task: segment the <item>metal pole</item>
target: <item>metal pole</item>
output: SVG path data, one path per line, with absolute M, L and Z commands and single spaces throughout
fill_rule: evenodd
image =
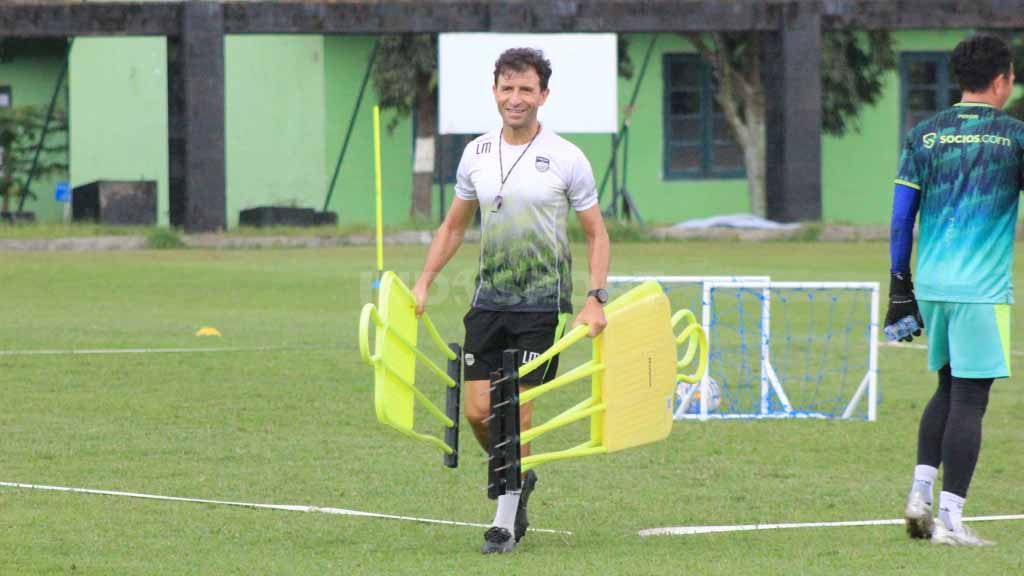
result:
M 382 162 L 380 128 L 380 111 L 379 106 L 374 106 L 373 111 L 374 150 L 376 217 L 376 239 L 378 282 L 383 274 L 383 204 L 382 197 L 383 193 L 382 180 Z
M 39 160 L 40 154 L 44 144 L 48 131 L 49 124 L 51 119 L 68 70 L 68 62 L 71 48 L 75 39 L 72 37 L 67 46 L 64 63 L 59 73 L 57 83 L 52 96 L 44 122 L 42 132 L 37 146 L 35 152 L 25 185 L 25 189 L 19 200 L 18 206 L 16 212 L 21 213 L 23 209 L 26 198 L 31 194 L 31 186 Z
M 618 164 L 617 159 L 618 143 L 619 137 L 618 133 L 611 134 L 611 162 L 610 164 L 612 172 L 611 178 L 612 182 L 612 199 L 607 210 L 606 215 L 618 218 L 618 199 L 619 195 L 618 184 Z
M 630 200 L 627 185 L 628 164 L 629 144 L 629 125 L 627 124 L 623 135 L 624 143 L 623 142 L 622 176 L 621 183 L 619 187 L 620 192 L 618 197 L 621 197 L 623 204 L 622 211 L 625 215 L 627 221 L 631 221 L 633 214 L 632 206 Z M 639 219 L 639 214 L 636 215 Z
M 374 40 L 370 55 L 361 85 L 351 117 L 346 132 L 341 149 L 327 193 L 322 211 L 326 212 L 330 203 L 334 189 L 352 134 L 356 118 L 360 109 L 366 89 L 375 61 L 379 44 L 378 40 Z
M 879 289 L 877 283 L 872 290 L 871 299 L 871 318 L 869 342 L 870 342 L 869 363 L 869 372 L 868 377 L 869 381 L 868 394 L 868 421 L 874 422 L 877 418 L 877 410 L 878 396 L 877 391 L 878 381 L 878 343 L 879 321 Z
M 711 323 L 711 310 L 713 294 L 711 283 L 707 282 L 702 282 L 702 307 L 701 320 L 702 326 L 705 332 L 708 349 L 709 359 L 708 365 L 702 378 L 699 385 L 701 395 L 700 400 L 699 419 L 706 420 L 708 416 L 708 397 L 710 393 L 710 381 L 711 363 L 710 358 L 712 342 Z
M 762 303 L 761 308 L 761 381 L 760 414 L 767 415 L 770 411 L 770 393 L 771 389 L 770 374 L 770 328 L 771 324 L 770 307 L 770 289 L 766 287 L 761 290 Z
M 444 149 L 444 135 L 437 135 L 435 139 L 437 143 L 435 147 L 438 153 L 436 172 L 438 176 L 437 180 L 439 188 L 439 223 L 443 223 L 446 215 L 446 182 L 447 176 Z
M 620 134 L 628 128 L 637 97 L 648 67 L 658 35 L 654 33 L 648 46 L 632 95 L 619 131 Z M 605 171 L 600 184 L 598 187 L 599 202 L 602 196 L 610 174 L 616 160 L 617 144 L 621 141 L 621 137 L 613 146 L 612 157 Z

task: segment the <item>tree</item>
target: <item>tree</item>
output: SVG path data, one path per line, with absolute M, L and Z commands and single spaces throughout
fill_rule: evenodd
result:
M 1020 33 L 1000 34 L 996 33 L 1000 35 L 1010 44 L 1013 60 L 1014 70 L 1016 78 L 1015 84 L 1019 85 L 1024 84 L 1024 37 Z M 1006 107 L 1004 111 L 1018 119 L 1024 120 L 1024 94 L 1011 99 L 1010 103 Z
M 24 195 L 35 196 L 26 186 L 35 160 L 41 136 L 47 119 L 45 114 L 33 107 L 17 107 L 0 110 L 0 204 L 0 211 L 9 212 L 11 199 Z M 34 168 L 33 178 L 37 179 L 54 174 L 66 173 L 68 166 L 63 142 L 53 144 L 55 135 L 67 132 L 67 123 L 65 114 L 58 110 L 54 114 L 46 128 L 47 137 L 44 141 Z
M 762 36 L 757 33 L 720 33 L 702 34 L 685 34 L 705 61 L 711 65 L 718 85 L 715 96 L 723 111 L 731 133 L 742 149 L 753 213 L 761 216 L 766 215 L 766 173 L 765 96 L 762 78 Z M 839 136 L 851 129 L 857 130 L 856 118 L 863 106 L 876 103 L 882 92 L 884 74 L 895 67 L 895 55 L 890 34 L 886 31 L 867 31 L 836 30 L 823 35 L 822 71 L 823 129 L 826 134 Z
M 433 183 L 434 157 L 434 141 L 437 119 L 437 44 L 436 35 L 430 34 L 384 36 L 380 38 L 376 62 L 373 71 L 373 85 L 382 109 L 394 109 L 397 114 L 388 127 L 392 131 L 401 117 L 409 116 L 414 109 L 416 113 L 415 132 L 415 153 L 412 200 L 410 216 L 414 218 L 429 218 L 431 211 L 431 196 Z

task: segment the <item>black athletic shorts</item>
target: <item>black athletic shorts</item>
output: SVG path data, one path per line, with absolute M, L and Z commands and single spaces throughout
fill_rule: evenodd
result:
M 511 312 L 493 311 L 471 308 L 464 318 L 465 333 L 464 354 L 464 380 L 490 380 L 490 373 L 501 369 L 503 352 L 508 349 L 519 349 L 518 366 L 522 365 L 549 349 L 561 334 L 558 334 L 560 317 L 558 311 L 542 312 Z M 535 385 L 552 380 L 557 373 L 558 357 L 554 356 L 545 366 L 535 370 L 520 380 L 522 385 Z

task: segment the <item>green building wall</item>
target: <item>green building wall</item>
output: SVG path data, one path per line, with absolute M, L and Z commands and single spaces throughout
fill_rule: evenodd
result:
M 237 225 L 239 210 L 259 205 L 311 206 L 322 200 L 325 186 L 323 129 L 325 112 L 324 100 L 323 41 L 320 36 L 230 36 L 225 39 L 225 123 L 228 226 Z M 167 71 L 166 41 L 162 38 L 83 38 L 76 40 L 71 59 L 71 129 L 72 186 L 100 179 L 150 179 L 158 182 L 158 223 L 168 224 Z
M 325 181 L 317 208 L 321 208 L 339 157 L 346 131 L 349 126 L 374 39 L 368 36 L 325 37 L 326 103 L 326 121 L 323 134 L 326 152 Z M 375 221 L 375 194 L 372 108 L 378 103 L 371 81 L 366 91 L 358 114 L 355 118 L 350 139 L 328 209 L 338 214 L 339 223 L 346 225 L 373 225 Z M 401 119 L 392 131 L 387 128 L 396 115 L 385 110 L 381 115 L 381 129 L 383 208 L 385 223 L 392 225 L 408 222 L 411 204 L 412 172 L 412 122 L 410 118 Z
M 824 136 L 822 144 L 822 181 L 823 221 L 863 224 L 879 224 L 888 222 L 891 211 L 893 185 L 900 149 L 900 83 L 898 71 L 891 71 L 887 76 L 882 98 L 874 106 L 865 108 L 858 118 L 859 129 L 840 137 Z M 895 48 L 898 52 L 917 51 L 951 51 L 968 31 L 945 31 L 906 31 L 894 33 Z
M 324 39 L 319 36 L 228 36 L 225 41 L 225 114 L 227 210 L 229 228 L 237 225 L 240 210 L 265 205 L 321 208 L 326 185 L 324 128 L 326 115 L 324 75 Z
M 373 43 L 370 36 L 230 36 L 225 39 L 227 203 L 229 227 L 237 224 L 239 210 L 263 204 L 322 208 Z M 71 182 L 76 186 L 97 179 L 156 179 L 159 191 L 159 222 L 167 224 L 167 101 L 166 41 L 161 38 L 78 38 L 71 55 L 70 84 L 71 128 L 70 136 Z M 641 85 L 631 123 L 627 187 L 646 222 L 657 224 L 751 210 L 745 178 L 710 180 L 666 180 L 663 176 L 663 131 L 662 54 L 694 52 L 681 35 L 661 34 Z M 857 129 L 842 137 L 823 137 L 823 220 L 836 222 L 883 223 L 888 220 L 892 177 L 899 149 L 900 90 L 898 72 L 889 73 L 881 100 L 861 114 Z M 374 207 L 372 106 L 377 102 L 371 83 L 353 126 L 353 132 L 328 209 L 338 214 L 341 225 L 373 225 Z M 381 114 L 385 224 L 398 225 L 410 220 L 413 146 L 412 120 L 404 117 L 389 131 L 393 113 Z M 0 72 L 15 86 L 15 104 L 47 101 L 61 61 L 53 55 L 41 62 L 0 65 Z M 964 35 L 965 31 L 905 31 L 893 33 L 900 51 L 949 51 Z M 611 157 L 611 135 L 563 134 L 586 152 L 599 183 Z M 629 35 L 634 78 L 619 82 L 620 118 L 637 82 L 650 35 Z M 30 206 L 45 220 L 59 220 L 63 210 L 53 200 L 51 182 L 46 193 Z M 433 213 L 436 218 L 441 211 L 435 186 Z
M 76 187 L 97 180 L 156 180 L 158 193 L 157 205 L 158 223 L 166 225 L 168 220 L 168 143 L 166 41 L 163 37 L 131 37 L 127 38 L 77 38 L 71 51 L 69 75 L 70 101 L 70 144 L 71 186 Z

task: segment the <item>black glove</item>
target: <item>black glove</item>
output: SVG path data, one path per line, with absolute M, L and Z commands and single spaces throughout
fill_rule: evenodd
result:
M 913 317 L 917 323 L 918 329 L 912 333 L 900 338 L 899 341 L 912 342 L 914 336 L 921 336 L 924 323 L 919 311 L 918 304 L 914 292 L 910 273 L 893 272 L 890 281 L 889 305 L 884 324 L 886 328 L 894 325 L 900 320 L 908 316 Z

